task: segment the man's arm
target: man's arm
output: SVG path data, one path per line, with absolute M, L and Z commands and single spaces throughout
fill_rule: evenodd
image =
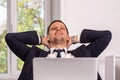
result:
M 99 56 L 99 55 L 108 45 L 111 39 L 112 35 L 110 31 L 108 30 L 103 30 L 105 31 L 100 30 L 102 31 L 92 30 L 87 29 L 83 30 L 83 31 L 80 38 L 80 42 L 83 43 L 90 43 L 87 47 L 90 52 L 92 57 L 96 57 Z
M 112 34 L 111 33 L 109 30 L 106 30 L 102 31 L 104 30 L 99 31 L 101 30 L 97 31 L 97 30 L 84 29 L 82 32 L 80 37 L 76 36 L 72 36 L 71 39 L 72 39 L 72 43 L 76 43 L 80 42 L 81 43 L 89 43 L 89 46 L 88 44 L 87 48 L 90 52 L 92 57 L 97 57 L 108 45 L 111 39 Z
M 27 54 L 30 50 L 31 48 L 27 46 L 27 44 L 31 45 L 35 45 L 39 44 L 39 39 L 36 31 L 28 31 L 26 32 L 12 33 L 8 33 L 5 38 L 6 42 L 11 50 L 20 58 L 23 60 L 24 60 Z

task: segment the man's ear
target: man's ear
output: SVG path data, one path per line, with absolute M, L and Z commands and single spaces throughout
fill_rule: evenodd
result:
M 68 35 L 67 37 L 67 41 L 69 41 L 70 40 L 70 36 Z
M 50 40 L 48 34 L 46 37 L 49 44 Z
M 71 46 L 72 42 L 71 41 L 71 37 L 69 36 L 67 36 L 67 48 L 69 48 Z

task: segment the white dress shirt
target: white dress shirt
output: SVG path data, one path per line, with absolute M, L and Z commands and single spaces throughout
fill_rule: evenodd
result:
M 61 48 L 65 50 L 65 52 L 61 52 L 60 54 L 62 59 L 63 58 L 74 58 L 74 56 L 70 53 L 67 52 L 67 48 Z M 49 55 L 45 58 L 57 58 L 57 54 L 59 53 L 55 52 L 54 53 L 55 48 L 50 48 L 50 54 L 47 54 Z

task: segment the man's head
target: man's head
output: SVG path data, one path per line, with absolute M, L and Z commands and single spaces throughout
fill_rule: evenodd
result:
M 50 43 L 51 47 L 57 47 L 55 46 L 59 47 L 57 46 L 62 47 L 66 47 L 67 45 L 67 43 L 69 39 L 69 33 L 67 28 L 65 24 L 60 20 L 54 20 L 48 27 L 47 35 L 49 43 Z
M 68 36 L 69 35 L 69 31 L 68 31 L 67 27 L 63 21 L 59 20 L 56 20 L 52 21 L 50 25 L 49 25 L 47 30 L 47 34 L 48 36 L 51 25 L 55 23 L 55 22 L 59 22 L 63 24 L 65 27 L 67 31 Z

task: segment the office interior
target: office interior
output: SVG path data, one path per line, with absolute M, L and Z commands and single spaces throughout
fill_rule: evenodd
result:
M 110 43 L 106 49 L 98 56 L 98 71 L 100 74 L 103 80 L 106 80 L 106 64 L 108 63 L 105 63 L 106 58 L 110 56 L 114 56 L 115 61 L 117 56 L 117 61 L 114 62 L 116 62 L 114 65 L 116 71 L 113 72 L 114 78 L 112 79 L 118 80 L 120 79 L 118 76 L 116 77 L 120 72 L 120 64 L 119 59 L 120 53 L 120 44 L 119 39 L 120 41 L 120 34 L 119 36 L 120 30 L 120 21 L 120 1 L 118 0 L 41 0 L 44 1 L 44 23 L 45 31 L 43 32 L 46 32 L 47 27 L 50 23 L 52 21 L 56 19 L 60 19 L 60 20 L 64 21 L 68 28 L 71 36 L 72 35 L 79 34 L 82 30 L 83 29 L 87 28 L 87 29 L 106 30 L 110 30 L 112 33 L 112 39 Z M 0 22 L 3 22 L 4 18 L 7 19 L 6 24 L 6 28 L 4 28 L 4 26 L 1 27 L 2 23 L 0 23 L 0 36 L 2 31 L 7 28 L 7 32 L 17 32 L 17 27 L 15 26 L 19 26 L 17 24 L 17 5 L 16 5 L 19 0 L 6 0 L 6 3 L 3 5 L 1 0 L 0 5 L 1 6 L 0 15 L 2 19 L 0 19 Z M 5 73 L 3 72 L 0 73 L 0 80 L 17 80 L 21 70 L 15 70 L 17 65 L 17 58 L 7 47 L 7 51 L 6 49 L 8 55 L 6 61 L 7 66 L 7 70 Z M 73 49 L 82 44 L 74 44 L 76 45 L 72 45 L 69 49 Z M 3 11 L 5 10 L 1 8 L 5 6 L 4 5 L 6 6 L 6 11 Z M 2 53 L 3 52 L 0 52 L 0 58 Z M 47 34 L 45 33 L 44 33 L 45 35 Z M 6 13 L 6 18 L 5 16 Z M 34 24 L 33 26 L 35 26 Z M 116 66 L 117 64 L 117 68 Z M 4 0 L 3 1 L 4 3 Z M 34 3 L 34 0 L 33 1 Z

